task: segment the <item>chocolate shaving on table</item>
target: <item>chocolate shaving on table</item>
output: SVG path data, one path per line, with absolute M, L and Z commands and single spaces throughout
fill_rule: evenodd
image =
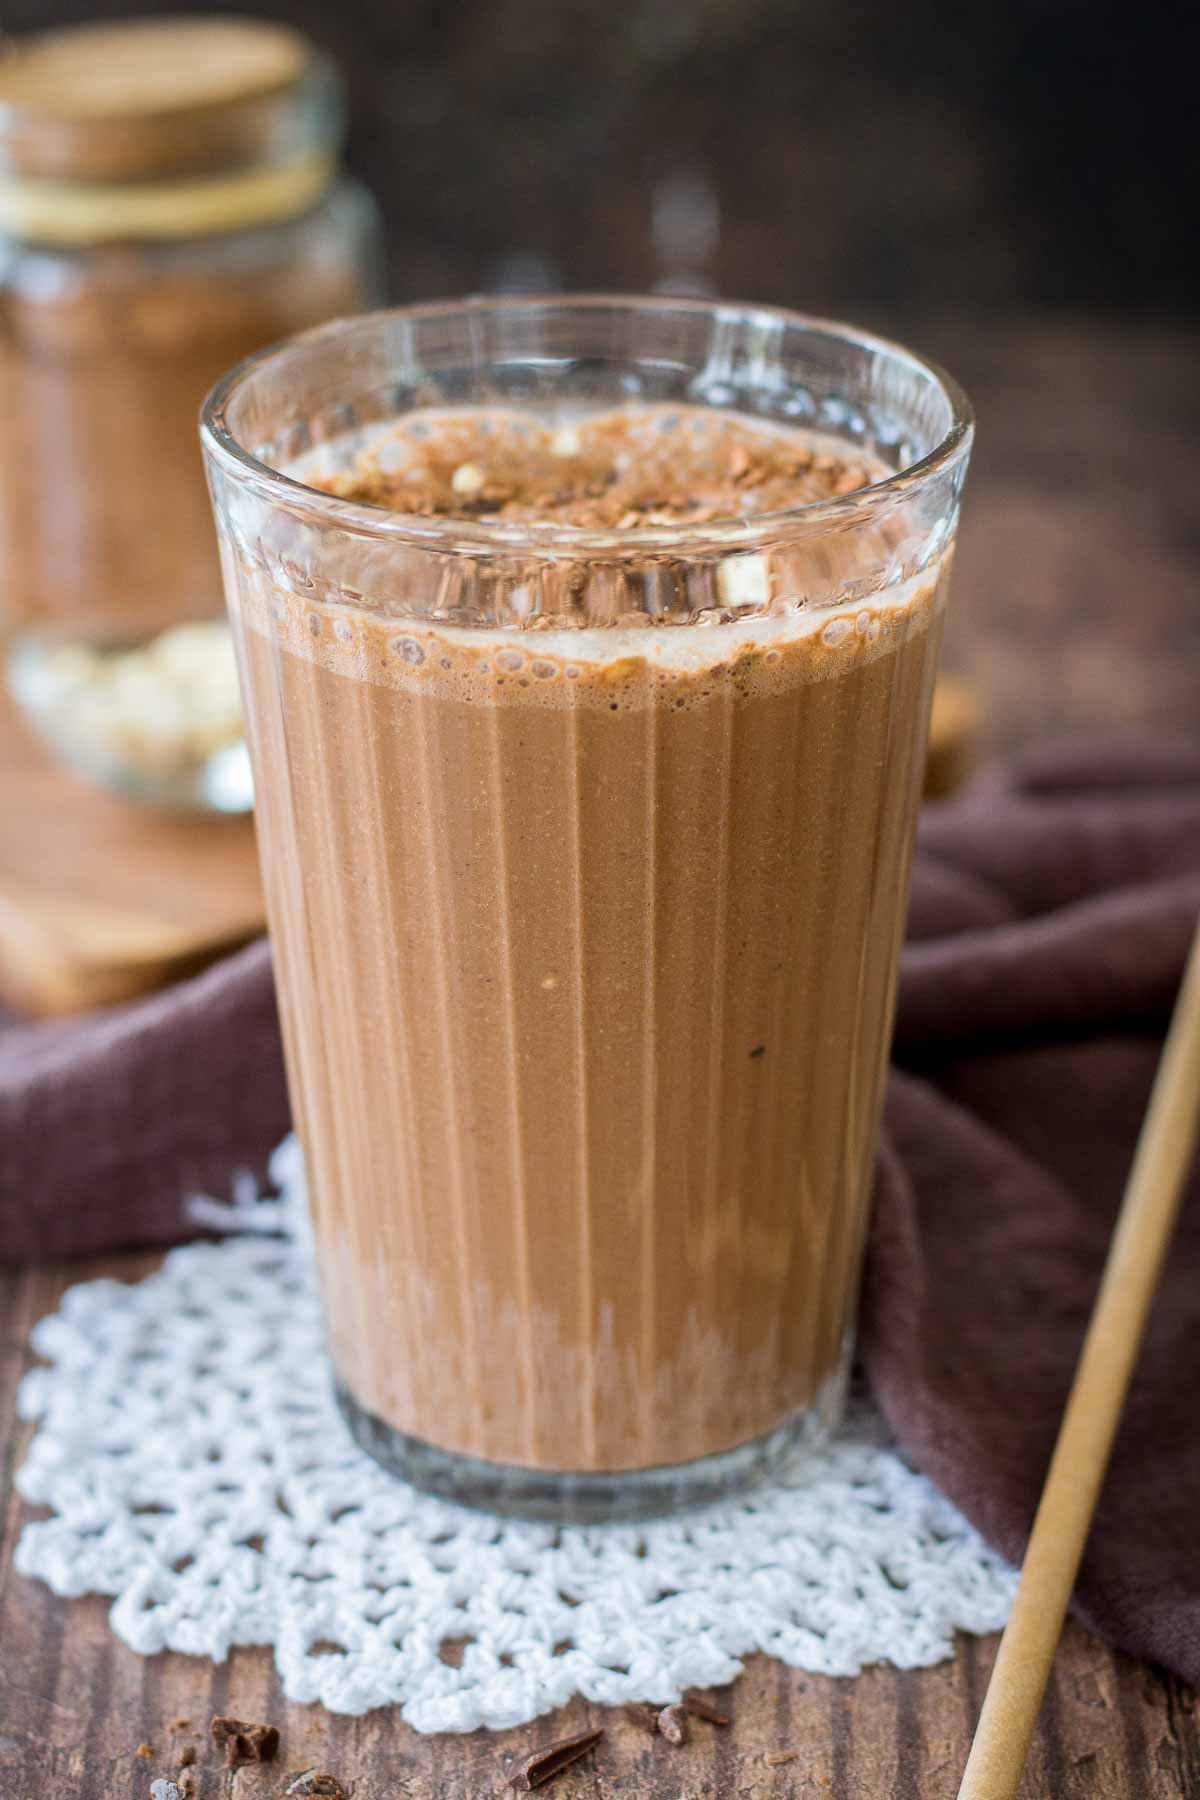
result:
M 234 1768 L 243 1764 L 268 1762 L 273 1759 L 279 1746 L 280 1736 L 278 1729 L 274 1725 L 244 1722 L 231 1717 L 218 1715 L 213 1717 L 209 1728 L 215 1747 L 223 1749 L 227 1768 Z
M 766 1765 L 772 1767 L 782 1766 L 798 1760 L 799 1752 L 791 1750 L 769 1752 L 764 1754 L 763 1760 Z
M 592 1749 L 604 1735 L 602 1728 L 596 1728 L 556 1741 L 533 1752 L 510 1771 L 506 1778 L 508 1786 L 520 1791 L 531 1791 L 549 1781 Z
M 681 1704 L 673 1704 L 662 1708 L 658 1715 L 658 1730 L 665 1739 L 674 1746 L 679 1746 L 687 1742 L 689 1735 L 689 1725 L 687 1713 Z
M 689 1715 L 719 1727 L 727 1727 L 732 1723 L 731 1716 L 723 1711 L 714 1703 L 702 1695 L 688 1691 L 683 1697 L 682 1706 Z
M 328 1773 L 311 1770 L 303 1773 L 285 1790 L 286 1795 L 300 1797 L 305 1800 L 348 1800 L 346 1791 L 336 1777 Z

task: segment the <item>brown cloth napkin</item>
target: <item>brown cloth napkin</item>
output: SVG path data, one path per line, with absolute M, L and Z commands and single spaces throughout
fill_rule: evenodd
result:
M 1200 750 L 1124 746 L 1047 749 L 978 783 L 963 800 L 929 812 L 923 822 L 863 1303 L 860 1348 L 876 1395 L 907 1453 L 1010 1560 L 1022 1557 L 1200 904 Z M 1200 1684 L 1200 1171 L 1194 1169 L 1076 1589 L 1076 1613 L 1110 1641 Z
M 961 799 L 927 809 L 921 828 L 879 1185 L 865 1278 L 860 1347 L 876 1395 L 906 1451 L 1008 1557 L 1021 1557 L 1200 900 L 1200 747 L 1124 743 L 1047 748 L 980 778 Z M 261 942 L 170 993 L 76 1023 L 15 1027 L 0 1035 L 0 1258 L 51 1256 L 171 1241 L 190 1232 L 181 1198 L 192 1191 L 226 1194 L 238 1166 L 256 1171 L 289 1125 L 267 949 Z M 1200 1683 L 1200 1278 L 1200 1180 L 1195 1171 L 1078 1586 L 1079 1615 L 1114 1642 Z

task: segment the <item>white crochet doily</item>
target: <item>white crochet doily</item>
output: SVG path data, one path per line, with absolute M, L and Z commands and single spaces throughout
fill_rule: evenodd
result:
M 17 1486 L 53 1516 L 24 1528 L 16 1566 L 62 1595 L 111 1594 L 113 1630 L 138 1653 L 170 1649 L 222 1661 L 234 1645 L 272 1644 L 286 1696 L 353 1715 L 394 1702 L 420 1732 L 524 1724 L 580 1693 L 597 1702 L 670 1701 L 686 1687 L 728 1683 L 755 1650 L 807 1671 L 848 1676 L 876 1660 L 913 1668 L 948 1657 L 956 1628 L 980 1634 L 1003 1625 L 1016 1579 L 957 1512 L 890 1447 L 877 1416 L 861 1406 L 831 1447 L 744 1499 L 638 1526 L 560 1528 L 502 1521 L 423 1496 L 384 1473 L 352 1443 L 334 1404 L 302 1211 L 300 1161 L 291 1143 L 276 1156 L 277 1203 L 242 1194 L 231 1207 L 205 1203 L 204 1222 L 234 1228 L 223 1241 L 195 1243 L 169 1253 L 160 1271 L 133 1285 L 107 1280 L 76 1285 L 35 1329 L 32 1343 L 47 1363 L 26 1376 L 19 1404 L 39 1425 Z

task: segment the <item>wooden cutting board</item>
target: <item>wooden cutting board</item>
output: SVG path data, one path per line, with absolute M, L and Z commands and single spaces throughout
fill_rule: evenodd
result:
M 0 995 L 21 1012 L 38 1015 L 68 1014 L 125 1000 L 195 971 L 263 930 L 264 918 L 252 824 L 248 819 L 169 819 L 122 803 L 61 770 L 31 737 L 6 696 L 0 696 Z M 926 788 L 941 795 L 956 787 L 970 759 L 978 713 L 970 690 L 944 677 L 935 699 Z
M 252 823 L 247 819 L 170 819 L 126 805 L 63 771 L 32 738 L 6 694 L 0 697 L 0 994 L 18 1011 L 43 1015 L 71 1013 L 130 998 L 193 971 L 262 930 L 264 918 Z

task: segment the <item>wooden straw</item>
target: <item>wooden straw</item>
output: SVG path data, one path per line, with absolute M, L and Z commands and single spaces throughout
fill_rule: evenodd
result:
M 1198 926 L 1148 1107 L 1088 1330 L 1029 1542 L 1011 1617 L 1003 1636 L 959 1792 L 959 1800 L 1011 1800 L 1016 1795 L 1119 1418 L 1194 1147 L 1200 1103 L 1200 930 Z

